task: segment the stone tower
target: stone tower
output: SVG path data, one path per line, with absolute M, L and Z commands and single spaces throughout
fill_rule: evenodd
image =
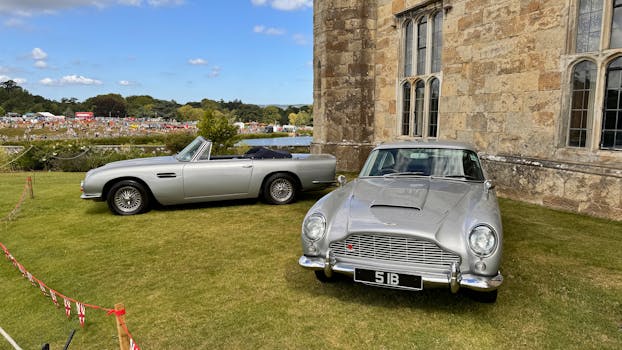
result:
M 331 153 L 338 157 L 338 169 L 342 171 L 358 171 L 373 146 L 374 130 L 374 100 L 375 81 L 374 66 L 376 21 L 377 13 L 377 0 L 352 0 L 326 1 L 314 0 L 314 141 L 312 145 L 312 153 Z

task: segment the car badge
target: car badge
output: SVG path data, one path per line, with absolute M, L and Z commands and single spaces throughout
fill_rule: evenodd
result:
M 353 244 L 346 244 L 346 250 L 349 252 L 354 252 L 355 250 L 355 248 Z

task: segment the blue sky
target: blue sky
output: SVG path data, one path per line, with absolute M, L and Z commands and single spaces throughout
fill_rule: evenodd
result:
M 149 94 L 156 98 L 184 103 L 205 98 L 230 100 L 239 99 L 247 103 L 264 104 L 312 104 L 312 0 L 0 0 L 0 81 L 11 79 L 32 93 L 56 100 L 74 97 L 81 101 L 98 94 L 119 93 L 124 96 Z

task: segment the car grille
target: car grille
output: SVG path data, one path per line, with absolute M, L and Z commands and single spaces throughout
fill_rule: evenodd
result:
M 336 258 L 353 258 L 372 259 L 384 262 L 394 262 L 410 264 L 423 265 L 430 268 L 444 269 L 449 269 L 454 262 L 460 264 L 460 257 L 453 253 L 444 250 L 434 243 L 428 241 L 410 237 L 381 234 L 354 234 L 347 237 L 345 240 L 332 242 L 330 245 L 332 255 Z

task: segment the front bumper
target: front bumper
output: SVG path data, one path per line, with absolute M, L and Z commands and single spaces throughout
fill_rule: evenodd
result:
M 421 276 L 425 287 L 444 286 L 449 286 L 452 293 L 457 293 L 460 288 L 465 288 L 477 291 L 492 291 L 497 289 L 503 283 L 503 277 L 500 272 L 493 276 L 485 276 L 461 273 L 457 264 L 454 264 L 446 275 L 430 274 L 414 272 L 409 273 Z M 316 257 L 311 257 L 303 255 L 299 260 L 299 265 L 307 269 L 314 270 L 323 270 L 327 277 L 332 276 L 334 272 L 350 276 L 354 275 L 355 266 L 348 263 L 336 262 L 332 263 L 330 258 Z M 373 268 L 373 266 L 364 266 L 369 267 Z

